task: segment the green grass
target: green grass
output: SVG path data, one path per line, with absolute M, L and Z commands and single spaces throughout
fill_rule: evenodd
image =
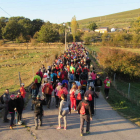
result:
M 112 27 L 117 28 L 123 28 L 128 27 L 130 26 L 130 22 L 136 20 L 138 16 L 139 12 L 140 14 L 140 9 L 134 9 L 136 10 L 132 10 L 118 13 L 107 15 L 99 17 L 94 17 L 86 19 L 80 20 L 79 19 L 78 23 L 80 27 L 80 28 L 84 28 L 88 26 L 91 22 L 93 22 L 98 23 L 96 24 L 100 27 L 102 27 L 106 26 L 104 27 L 114 28 Z M 101 18 L 101 22 L 100 20 Z

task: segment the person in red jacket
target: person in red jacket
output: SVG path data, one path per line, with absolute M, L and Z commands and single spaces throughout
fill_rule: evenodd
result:
M 53 87 L 50 81 L 48 81 L 44 86 L 42 89 L 42 93 L 43 93 L 45 97 L 46 95 L 46 102 L 48 109 L 50 109 L 51 97 L 53 89 Z
M 110 82 L 109 77 L 106 77 L 105 81 L 104 79 L 104 90 L 106 98 L 106 99 L 110 98 L 109 97 L 108 98 L 110 86 L 111 80 Z
M 23 98 L 24 100 L 25 98 L 26 92 L 24 88 L 24 83 L 22 83 L 21 86 L 20 91 L 21 95 Z

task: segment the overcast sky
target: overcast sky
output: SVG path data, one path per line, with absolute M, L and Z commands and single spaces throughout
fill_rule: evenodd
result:
M 140 0 L 91 0 L 0 0 L 0 17 L 4 17 L 17 16 L 23 16 L 32 20 L 37 18 L 41 19 L 45 21 L 49 21 L 53 23 L 59 23 L 71 21 L 71 18 L 75 15 L 77 20 L 100 16 L 111 14 L 119 12 L 131 10 L 140 8 Z

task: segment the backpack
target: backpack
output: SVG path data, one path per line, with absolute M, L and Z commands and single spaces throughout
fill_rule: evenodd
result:
M 85 115 L 86 114 L 85 111 L 85 103 L 82 103 L 82 108 L 81 106 L 80 113 L 81 115 Z
M 90 93 L 88 96 L 89 99 L 87 100 L 92 101 L 92 95 Z
M 97 85 L 100 86 L 101 84 L 101 82 L 99 78 L 97 81 Z
M 106 87 L 110 87 L 110 81 L 107 81 L 106 86 Z
M 74 69 L 72 69 L 72 74 L 74 74 Z
M 49 94 L 49 85 L 46 85 L 45 90 L 44 88 L 44 93 L 47 94 Z
M 63 75 L 62 73 L 61 79 L 64 79 L 65 77 L 64 73 Z
M 37 77 L 35 80 L 35 83 L 38 83 Z
M 70 80 L 74 80 L 74 75 L 72 73 L 70 76 Z
M 77 98 L 77 100 L 82 100 L 81 93 L 78 93 Z
M 0 101 L 3 105 L 4 104 L 3 95 L 0 97 Z

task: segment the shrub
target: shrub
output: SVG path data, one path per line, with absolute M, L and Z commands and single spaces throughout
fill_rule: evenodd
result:
M 122 50 L 115 49 L 111 49 L 107 48 L 103 47 L 105 48 L 101 48 L 99 53 L 98 54 L 99 63 L 108 73 L 115 72 L 119 74 L 127 75 L 131 78 L 136 78 L 140 77 L 140 55 L 135 53 L 130 52 L 126 52 Z

